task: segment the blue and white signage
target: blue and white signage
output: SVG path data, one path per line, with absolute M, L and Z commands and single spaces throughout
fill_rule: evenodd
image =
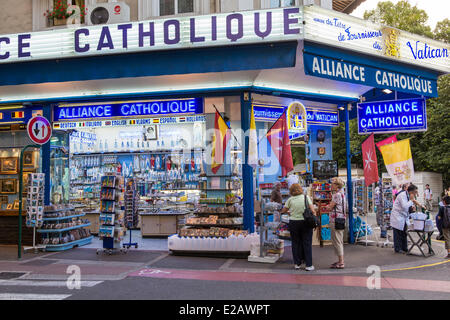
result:
M 70 121 L 84 119 L 100 119 L 124 117 L 155 116 L 203 114 L 203 98 L 189 98 L 191 99 L 167 100 L 132 101 L 130 102 L 119 102 L 99 104 L 73 105 L 64 105 L 54 108 L 53 115 L 53 121 Z
M 364 85 L 371 87 L 383 88 L 432 97 L 437 97 L 437 82 L 433 80 L 421 78 L 417 76 L 395 72 L 359 64 L 346 62 L 331 58 L 313 55 L 314 54 L 304 53 L 304 66 L 305 74 L 318 77 Z
M 307 117 L 307 124 L 315 125 L 332 126 L 339 126 L 339 115 L 337 111 L 329 110 L 317 107 L 306 107 Z M 255 117 L 255 121 L 276 121 L 281 115 L 287 107 L 279 106 L 257 105 L 253 105 Z
M 358 104 L 358 133 L 361 134 L 380 133 L 405 132 L 426 131 L 427 129 L 426 103 L 424 99 L 405 99 L 407 100 L 384 101 L 362 103 Z

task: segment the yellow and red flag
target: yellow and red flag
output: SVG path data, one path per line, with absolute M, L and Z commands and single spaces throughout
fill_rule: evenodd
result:
M 218 173 L 217 172 L 224 162 L 225 154 L 227 146 L 228 141 L 231 135 L 230 129 L 216 109 L 214 132 L 212 154 L 211 152 L 212 162 L 211 169 L 214 174 Z

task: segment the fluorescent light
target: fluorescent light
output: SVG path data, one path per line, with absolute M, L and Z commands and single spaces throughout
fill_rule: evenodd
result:
M 383 89 L 382 92 L 386 94 L 389 94 L 393 92 L 392 90 L 388 89 Z

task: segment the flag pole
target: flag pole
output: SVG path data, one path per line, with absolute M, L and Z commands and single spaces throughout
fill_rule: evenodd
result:
M 267 131 L 265 137 L 269 131 L 270 131 L 277 121 L 281 119 L 281 117 L 285 114 L 286 110 L 284 110 L 282 114 L 275 122 L 273 122 L 271 126 Z M 258 146 L 260 143 L 263 139 L 263 137 L 258 141 Z
M 232 130 L 228 125 L 224 119 L 221 114 L 218 110 L 214 104 L 213 103 L 213 107 L 214 107 L 216 111 L 219 115 L 226 125 L 227 127 L 230 131 L 233 136 L 241 149 L 242 149 L 242 145 L 239 142 L 237 138 L 232 131 Z

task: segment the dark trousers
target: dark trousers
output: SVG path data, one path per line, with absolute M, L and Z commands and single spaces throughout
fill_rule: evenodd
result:
M 306 267 L 312 266 L 312 241 L 313 229 L 306 226 L 305 222 L 302 220 L 297 221 L 292 219 L 289 223 L 289 230 L 291 238 L 292 246 L 292 252 L 294 263 L 299 266 L 303 261 L 306 265 Z
M 407 235 L 406 230 L 407 226 L 405 225 L 404 231 L 393 228 L 394 242 L 394 248 L 395 252 L 403 251 L 407 252 L 408 251 L 407 242 Z
M 437 214 L 436 219 L 436 226 L 439 232 L 440 237 L 441 236 L 443 235 L 442 226 L 442 217 L 440 220 L 438 215 Z

